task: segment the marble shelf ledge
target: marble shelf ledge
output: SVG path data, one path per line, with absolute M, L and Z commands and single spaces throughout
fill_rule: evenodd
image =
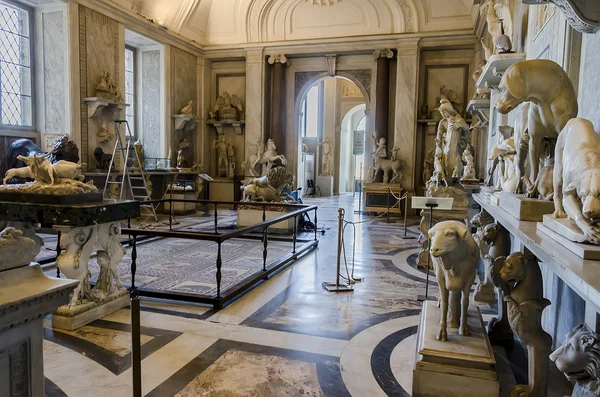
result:
M 213 125 L 217 129 L 217 133 L 220 135 L 224 134 L 224 129 L 226 126 L 230 126 L 234 128 L 237 135 L 243 135 L 243 129 L 245 125 L 245 121 L 239 121 L 227 120 L 219 121 L 213 120 L 209 120 L 206 124 Z
M 600 29 L 600 3 L 596 0 L 523 0 L 523 4 L 529 5 L 554 4 L 564 15 L 572 27 L 579 32 L 592 34 L 598 32 Z
M 549 268 L 584 300 L 593 307 L 596 312 L 600 311 L 600 261 L 582 259 L 549 236 L 537 230 L 537 222 L 527 221 L 520 221 L 497 205 L 493 204 L 480 193 L 473 195 L 473 199 L 501 224 L 545 265 Z
M 482 121 L 486 124 L 489 122 L 490 108 L 490 103 L 491 103 L 490 99 L 474 99 L 469 102 L 467 107 L 467 111 L 476 116 Z
M 507 53 L 505 54 L 498 54 L 490 56 L 483 70 L 479 79 L 476 84 L 477 87 L 482 88 L 490 88 L 494 89 L 497 88 L 505 71 L 513 64 L 522 61 L 526 60 L 526 53 Z
M 200 121 L 200 119 L 193 116 L 183 114 L 173 115 L 173 117 L 175 125 L 175 129 L 179 131 L 182 130 L 187 129 L 189 125 L 192 125 Z
M 83 99 L 83 102 L 87 104 L 88 117 L 92 119 L 98 118 L 103 114 L 112 119 L 118 118 L 120 111 L 131 105 L 124 103 L 98 97 L 89 97 Z

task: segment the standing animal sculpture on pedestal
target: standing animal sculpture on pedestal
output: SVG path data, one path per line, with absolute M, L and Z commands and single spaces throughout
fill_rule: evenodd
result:
M 477 260 L 479 256 L 479 249 L 475 241 L 464 223 L 457 221 L 445 221 L 437 224 L 429 230 L 428 234 L 431 242 L 430 250 L 437 280 L 440 290 L 441 315 L 440 328 L 436 336 L 437 340 L 444 341 L 448 340 L 447 331 L 448 308 L 450 304 L 450 328 L 458 328 L 458 333 L 463 336 L 469 335 L 467 324 L 467 315 L 470 290 L 476 276 Z
M 503 35 L 503 29 L 508 37 L 512 37 L 513 26 L 512 19 L 512 14 L 508 5 L 509 4 L 504 4 L 495 0 L 488 0 L 481 5 L 479 10 L 481 15 L 485 15 L 489 34 L 491 35 L 494 46 L 496 46 L 499 38 Z M 504 26 L 502 29 L 501 25 L 501 20 Z
M 542 146 L 542 141 L 547 138 L 556 139 L 568 121 L 577 116 L 578 109 L 577 98 L 572 84 L 568 76 L 561 66 L 550 60 L 529 60 L 516 63 L 509 67 L 504 74 L 498 87 L 499 93 L 496 108 L 502 114 L 508 113 L 524 102 L 530 102 L 528 121 L 529 146 L 528 153 L 529 162 L 531 169 L 531 180 L 537 180 L 539 168 L 539 162 Z M 537 197 L 537 190 L 527 195 L 531 197 Z
M 554 192 L 553 178 L 554 168 L 554 156 L 550 153 L 545 159 L 543 168 L 539 171 L 538 178 L 532 183 L 526 175 L 521 178 L 526 186 L 527 195 L 532 195 L 537 190 L 540 199 L 547 200 L 545 201 L 553 200 Z
M 478 260 L 478 271 L 483 269 L 483 276 L 480 275 L 480 281 L 476 288 L 476 291 L 473 300 L 478 301 L 486 302 L 490 299 L 479 296 L 483 293 L 485 295 L 490 295 L 488 286 L 489 282 L 487 275 L 487 268 L 485 258 L 488 254 L 489 248 L 484 238 L 485 227 L 490 224 L 494 223 L 494 219 L 483 207 L 480 212 L 473 217 L 470 222 L 472 227 L 477 228 L 476 232 L 472 235 L 479 248 L 480 256 Z M 491 292 L 494 293 L 494 288 L 492 284 Z M 495 293 L 493 298 L 495 302 Z
M 377 175 L 380 170 L 384 171 L 383 172 L 383 183 L 387 183 L 400 184 L 402 175 L 400 171 L 404 163 L 398 156 L 398 148 L 394 147 L 391 151 L 392 151 L 392 155 L 391 159 L 387 159 L 379 157 L 375 157 L 375 164 L 370 178 L 370 182 L 374 182 Z M 393 175 L 390 181 L 390 171 Z
M 594 244 L 600 244 L 600 228 L 596 223 L 600 215 L 600 135 L 595 132 L 593 125 L 589 120 L 577 118 L 568 122 L 558 139 L 555 150 L 554 185 L 554 203 L 555 209 L 554 216 L 558 218 L 569 216 L 581 230 L 587 239 Z
M 552 340 L 551 336 L 544 331 L 541 324 L 542 312 L 550 303 L 543 295 L 543 285 L 541 272 L 537 261 L 534 257 L 528 258 L 522 253 L 518 252 L 506 257 L 500 257 L 495 260 L 490 271 L 490 277 L 494 284 L 504 292 L 504 299 L 507 303 L 508 320 L 513 331 L 524 344 L 528 346 L 529 378 L 528 385 L 518 385 L 511 391 L 511 397 L 547 397 L 548 356 Z
M 558 369 L 565 374 L 568 379 L 575 384 L 571 397 L 597 397 L 600 393 L 600 339 L 597 333 L 591 330 L 585 324 L 581 324 L 574 328 L 572 332 L 568 333 L 562 346 L 553 352 L 550 356 L 550 360 L 555 363 Z
M 278 155 L 276 151 L 277 147 L 272 139 L 268 139 L 266 145 L 266 149 L 264 144 L 260 141 L 255 145 L 248 142 L 248 146 L 256 146 L 257 153 L 248 157 L 243 163 L 242 166 L 246 175 L 255 176 L 266 175 L 277 161 L 281 163 L 281 165 L 287 165 L 287 160 L 284 155 Z M 262 165 L 262 174 L 257 173 L 255 169 L 257 165 Z

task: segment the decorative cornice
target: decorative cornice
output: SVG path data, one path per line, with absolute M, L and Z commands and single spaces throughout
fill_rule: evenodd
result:
M 385 49 L 378 49 L 374 51 L 373 56 L 375 60 L 379 59 L 380 58 L 386 58 L 390 59 L 393 58 L 394 54 L 392 50 L 388 48 L 383 48 Z
M 572 28 L 580 32 L 593 34 L 600 30 L 600 2 L 597 0 L 523 0 L 523 4 L 531 5 L 554 4 L 565 16 L 569 22 Z
M 341 1 L 342 0 L 306 0 L 304 1 L 309 2 L 314 5 L 322 5 L 320 6 L 327 5 L 325 6 L 333 5 Z

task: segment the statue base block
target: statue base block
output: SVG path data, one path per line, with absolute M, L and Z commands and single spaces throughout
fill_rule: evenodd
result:
M 488 284 L 481 283 L 477 285 L 475 291 L 473 299 L 477 302 L 489 303 L 490 304 L 496 303 L 497 300 L 495 288 L 491 282 L 486 283 Z
M 321 195 L 324 196 L 333 196 L 333 176 L 318 176 L 317 179 L 317 185 L 320 189 Z
M 537 223 L 537 230 L 545 234 L 581 258 L 589 260 L 600 260 L 600 246 L 585 242 L 586 238 L 573 221 L 567 218 L 556 219 L 551 215 L 544 215 L 542 223 Z
M 68 305 L 62 306 L 52 315 L 52 327 L 55 328 L 69 330 L 74 330 L 117 311 L 129 305 L 129 292 L 124 288 L 114 292 L 102 301 L 98 302 L 89 302 L 69 308 Z
M 500 190 L 493 186 L 489 186 L 483 185 L 482 184 L 480 192 L 483 197 L 487 199 L 489 199 L 492 195 L 493 193 L 497 192 L 501 191 Z
M 487 336 L 481 315 L 478 307 L 470 306 L 468 316 L 468 327 L 471 334 L 467 336 L 460 336 L 457 329 L 448 329 L 448 340 L 444 342 L 437 341 L 435 337 L 439 329 L 440 310 L 435 302 L 425 302 L 421 314 L 418 332 L 415 366 L 413 370 L 413 397 L 462 397 L 466 396 L 493 397 L 499 397 L 499 384 L 497 378 L 495 358 Z
M 517 219 L 524 221 L 542 221 L 544 215 L 554 213 L 554 203 L 550 201 L 528 198 L 524 195 L 519 195 L 502 192 L 500 195 L 500 201 L 499 206 Z
M 241 228 L 251 226 L 263 222 L 263 212 L 262 207 L 258 206 L 253 207 L 250 205 L 239 205 L 237 213 L 237 228 Z M 292 234 L 294 225 L 294 218 L 290 218 L 272 225 L 268 229 L 268 233 L 283 234 Z M 279 207 L 274 207 L 270 210 L 268 206 L 265 212 L 265 217 L 267 221 L 281 216 L 288 212 L 284 208 L 282 212 Z
M 493 192 L 489 198 L 491 203 L 498 206 L 500 205 L 500 193 L 498 192 Z
M 220 179 L 216 179 L 208 182 L 208 188 L 209 200 L 214 201 L 235 201 L 235 189 L 240 185 L 231 180 Z M 225 208 L 232 209 L 234 205 L 219 205 L 219 208 Z

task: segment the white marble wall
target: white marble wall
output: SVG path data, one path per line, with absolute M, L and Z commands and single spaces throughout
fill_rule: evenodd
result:
M 600 64 L 600 34 L 591 35 L 586 33 L 583 38 L 579 89 L 579 116 L 589 119 L 593 122 L 597 132 L 600 131 L 600 114 L 599 110 L 600 96 L 600 75 L 597 70 Z
M 188 104 L 189 100 L 194 100 L 193 108 L 193 112 L 197 114 L 197 100 L 198 96 L 197 91 L 198 87 L 197 82 L 197 57 L 189 52 L 180 49 L 176 47 L 171 47 L 171 111 L 171 116 L 180 113 L 181 108 Z M 191 131 L 175 131 L 172 123 L 171 146 L 174 151 L 178 150 L 179 141 L 185 137 L 193 146 L 196 141 L 196 136 L 197 126 Z M 193 153 L 192 158 L 187 160 L 191 165 L 196 162 L 200 148 L 194 146 L 192 151 Z
M 164 138 L 162 135 L 161 122 L 161 88 L 161 52 L 158 48 L 153 50 L 141 50 L 137 53 L 140 64 L 142 84 L 140 83 L 141 107 L 137 109 L 140 116 L 141 124 L 141 133 L 146 157 L 162 157 L 163 152 L 161 143 Z
M 41 16 L 42 21 L 43 39 L 43 76 L 44 80 L 43 87 L 44 105 L 44 122 L 43 131 L 48 134 L 61 134 L 67 132 L 65 119 L 66 115 L 66 87 L 65 74 L 66 60 L 64 56 L 66 41 L 64 29 L 64 22 L 65 15 L 62 10 L 47 12 L 43 12 Z

